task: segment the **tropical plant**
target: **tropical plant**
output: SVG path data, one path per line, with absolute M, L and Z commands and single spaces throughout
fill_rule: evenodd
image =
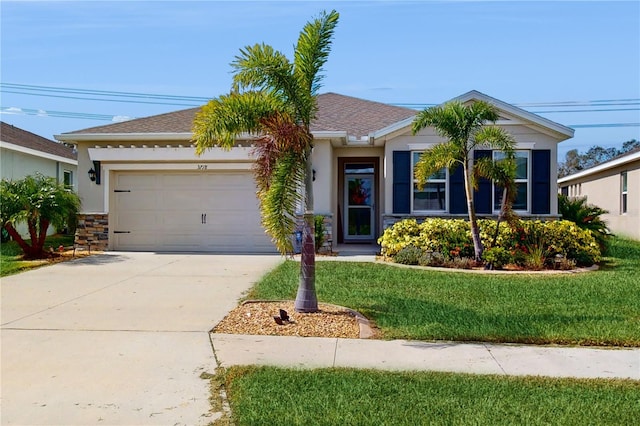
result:
M 480 101 L 467 105 L 457 101 L 453 101 L 443 105 L 428 108 L 418 113 L 413 123 L 413 135 L 426 127 L 433 127 L 438 134 L 447 140 L 438 144 L 423 153 L 415 167 L 415 176 L 419 186 L 424 185 L 432 174 L 445 167 L 452 170 L 459 166 L 463 167 L 463 172 L 469 222 L 474 248 L 474 256 L 476 261 L 481 261 L 483 249 L 473 199 L 473 190 L 475 186 L 475 180 L 473 172 L 472 153 L 475 148 L 485 146 L 507 152 L 514 150 L 514 141 L 501 128 L 485 125 L 489 122 L 495 123 L 499 117 L 497 108 L 488 102 Z
M 80 207 L 80 199 L 75 193 L 67 189 L 53 178 L 38 173 L 33 176 L 28 176 L 20 180 L 11 180 L 3 179 L 0 183 L 0 223 L 15 242 L 19 245 L 27 259 L 35 259 L 47 257 L 44 247 L 47 230 L 52 225 L 60 230 L 69 218 L 76 215 Z M 29 245 L 15 228 L 20 223 L 26 223 L 31 241 Z
M 586 197 L 571 198 L 561 194 L 558 195 L 558 210 L 563 219 L 568 220 L 573 222 L 582 229 L 587 229 L 592 232 L 602 251 L 606 250 L 607 244 L 607 240 L 610 233 L 606 223 L 600 216 L 609 212 L 595 205 L 587 203 Z
M 294 308 L 300 312 L 313 312 L 318 310 L 315 281 L 314 208 L 312 174 L 312 158 L 313 136 L 309 128 L 317 110 L 316 98 L 323 76 L 321 72 L 330 52 L 330 46 L 339 15 L 334 9 L 329 13 L 324 12 L 316 19 L 306 24 L 299 36 L 292 62 L 282 53 L 263 43 L 245 47 L 232 63 L 233 81 L 231 93 L 209 101 L 194 119 L 193 132 L 198 155 L 217 144 L 230 149 L 237 138 L 247 134 L 257 136 L 255 152 L 256 160 L 254 167 L 263 225 L 282 254 L 292 251 L 291 237 L 296 225 L 296 207 L 304 201 L 304 222 L 300 280 Z
M 502 220 L 506 220 L 508 224 L 513 224 L 518 217 L 513 210 L 513 204 L 516 198 L 517 192 L 516 178 L 517 174 L 517 166 L 515 158 L 515 152 L 511 147 L 515 146 L 515 140 L 500 128 L 492 127 L 493 131 L 497 131 L 495 137 L 500 138 L 511 139 L 510 149 L 503 151 L 502 157 L 496 161 L 486 157 L 479 159 L 475 165 L 474 170 L 475 174 L 479 177 L 484 177 L 492 180 L 497 187 L 502 188 L 501 204 L 499 213 L 497 219 L 494 235 L 491 243 L 491 247 L 495 247 L 499 233 L 499 226 Z M 494 265 L 493 261 L 488 260 L 487 269 L 492 269 Z

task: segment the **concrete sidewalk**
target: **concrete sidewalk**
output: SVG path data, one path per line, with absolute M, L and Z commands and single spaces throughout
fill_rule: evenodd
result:
M 526 376 L 540 376 L 586 378 L 615 378 L 640 380 L 640 349 L 611 349 L 576 347 L 511 345 L 475 343 L 429 342 L 396 340 L 386 341 L 380 340 L 241 335 L 217 334 L 211 333 L 211 339 L 217 361 L 224 367 L 236 365 L 267 365 L 298 368 L 319 368 L 342 367 L 393 370 L 412 370 Z

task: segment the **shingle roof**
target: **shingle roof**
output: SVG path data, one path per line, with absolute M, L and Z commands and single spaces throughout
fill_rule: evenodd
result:
M 332 93 L 318 95 L 318 111 L 316 119 L 311 124 L 311 131 L 346 131 L 348 135 L 357 137 L 366 136 L 370 133 L 384 128 L 390 125 L 408 118 L 416 114 L 414 110 Z M 67 133 L 64 135 L 83 134 L 107 134 L 146 133 L 190 133 L 194 117 L 201 108 L 193 108 L 112 124 L 84 129 Z
M 77 153 L 71 148 L 60 143 L 48 139 L 6 123 L 0 121 L 0 139 L 4 142 L 12 144 L 65 158 L 77 160 Z

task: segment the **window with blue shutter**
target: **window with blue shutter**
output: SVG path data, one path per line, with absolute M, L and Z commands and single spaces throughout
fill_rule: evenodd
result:
M 551 180 L 551 150 L 532 150 L 532 161 L 531 165 L 532 169 L 531 198 L 532 202 L 531 211 L 532 214 L 550 214 Z
M 393 151 L 393 214 L 410 214 L 410 202 L 412 182 L 411 157 L 411 151 Z
M 479 178 L 477 184 L 478 188 L 474 195 L 474 204 L 477 214 L 492 214 L 492 180 L 484 178 Z M 482 158 L 491 158 L 492 154 L 492 150 L 474 150 L 474 162 Z
M 458 165 L 452 170 L 450 170 L 449 193 L 450 207 L 449 212 L 452 214 L 468 214 L 464 182 L 464 171 L 462 166 Z

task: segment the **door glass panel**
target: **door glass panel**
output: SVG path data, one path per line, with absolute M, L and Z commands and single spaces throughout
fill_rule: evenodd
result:
M 371 216 L 370 209 L 366 208 L 358 208 L 350 207 L 348 213 L 348 219 L 349 223 L 348 234 L 350 236 L 371 236 Z
M 373 235 L 374 194 L 373 185 L 374 180 L 372 175 L 357 174 L 345 176 L 346 184 L 346 237 L 359 238 L 371 238 Z

